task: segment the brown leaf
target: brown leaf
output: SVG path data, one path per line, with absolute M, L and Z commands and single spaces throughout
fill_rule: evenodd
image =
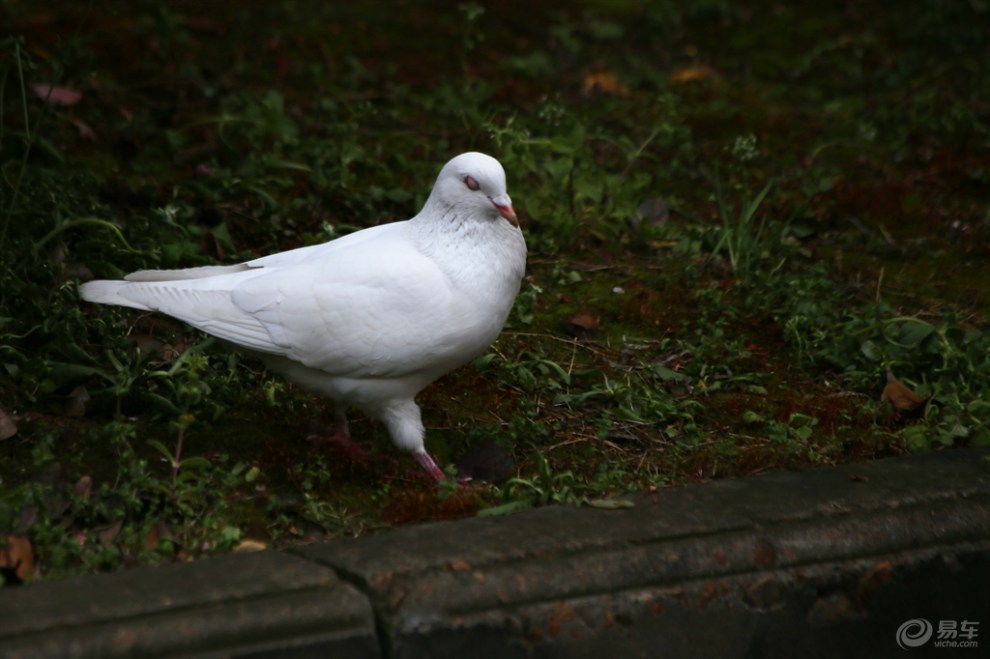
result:
M 908 412 L 916 408 L 925 403 L 925 399 L 922 398 L 896 378 L 891 370 L 887 369 L 886 375 L 887 379 L 887 383 L 882 393 L 881 402 L 890 402 L 897 411 Z
M 161 540 L 165 539 L 169 539 L 174 537 L 170 529 L 164 522 L 159 520 L 150 527 L 144 539 L 144 548 L 148 551 L 158 550 Z
M 101 545 L 106 546 L 113 544 L 121 532 L 123 524 L 123 520 L 116 520 L 110 524 L 96 529 L 98 538 Z
M 244 539 L 236 546 L 231 550 L 235 553 L 249 553 L 263 551 L 267 550 L 267 545 L 264 543 L 257 540 L 249 539 Z
M 893 564 L 889 559 L 884 559 L 879 561 L 861 577 L 857 589 L 857 602 L 863 610 L 867 609 L 869 602 L 883 586 L 889 582 L 893 575 Z
M 128 341 L 132 343 L 145 355 L 154 356 L 161 354 L 163 351 L 163 344 L 150 334 L 141 333 L 143 334 L 133 334 L 128 337 Z
M 2 408 L 0 408 L 0 441 L 10 438 L 17 434 L 18 428 L 14 418 Z
M 80 385 L 73 389 L 68 396 L 65 411 L 65 415 L 71 417 L 81 417 L 85 415 L 86 411 L 86 406 L 90 398 L 87 390 L 84 386 Z
M 721 77 L 716 70 L 709 66 L 702 64 L 693 64 L 680 68 L 671 75 L 671 81 L 677 83 L 685 83 L 709 80 L 716 80 Z
M 96 135 L 93 129 L 84 121 L 75 117 L 70 117 L 69 120 L 77 129 L 80 138 L 81 140 L 96 142 Z
M 84 499 L 88 499 L 91 493 L 92 487 L 92 478 L 88 475 L 83 475 L 77 482 L 74 487 L 74 491 L 76 495 Z
M 33 552 L 30 540 L 26 537 L 15 535 L 6 535 L 0 543 L 0 570 L 13 573 L 20 581 L 24 581 L 33 573 Z
M 616 75 L 610 72 L 599 72 L 595 73 L 591 73 L 585 76 L 582 87 L 582 93 L 587 96 L 600 95 L 626 96 L 629 92 L 621 83 Z
M 610 510 L 626 509 L 635 507 L 635 503 L 627 499 L 617 498 L 600 498 L 598 499 L 590 499 L 587 501 L 587 505 L 594 508 Z
M 164 344 L 162 347 L 162 360 L 167 363 L 171 363 L 178 359 L 186 349 L 186 345 L 184 341 L 180 341 L 175 344 Z
M 600 328 L 600 317 L 587 309 L 582 309 L 564 323 L 564 328 L 567 333 L 577 338 L 587 338 L 593 332 Z

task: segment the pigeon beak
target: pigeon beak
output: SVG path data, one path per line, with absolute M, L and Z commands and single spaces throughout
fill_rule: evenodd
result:
M 415 453 L 414 456 L 422 467 L 438 482 L 444 481 L 445 479 L 444 473 L 439 468 L 431 456 L 424 450 L 421 452 Z
M 510 197 L 506 194 L 502 194 L 495 197 L 490 197 L 489 199 L 501 216 L 507 220 L 513 225 L 518 227 L 519 223 L 516 215 L 512 207 L 512 203 Z

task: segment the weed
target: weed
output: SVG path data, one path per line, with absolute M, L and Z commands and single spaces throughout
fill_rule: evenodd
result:
M 721 179 L 717 167 L 713 176 L 713 183 L 715 187 L 715 197 L 722 222 L 722 235 L 711 251 L 716 254 L 725 250 L 733 273 L 740 275 L 750 274 L 758 262 L 769 255 L 766 243 L 765 230 L 767 226 L 766 216 L 758 218 L 757 214 L 774 182 L 772 178 L 746 205 L 744 209 L 737 213 L 731 212 L 722 187 Z M 782 260 L 769 271 L 771 275 L 783 265 Z

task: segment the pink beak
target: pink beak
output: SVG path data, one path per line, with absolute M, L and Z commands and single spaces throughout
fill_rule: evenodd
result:
M 438 482 L 446 479 L 442 471 L 436 464 L 432 457 L 424 450 L 423 452 L 414 454 L 414 456 L 422 467 Z
M 510 198 L 506 193 L 489 199 L 498 211 L 501 216 L 507 220 L 513 225 L 518 227 L 519 223 L 516 215 L 512 207 L 512 203 Z

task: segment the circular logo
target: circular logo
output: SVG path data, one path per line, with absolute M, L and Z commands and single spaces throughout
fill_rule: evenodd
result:
M 933 631 L 932 623 L 925 619 L 918 618 L 908 620 L 899 627 L 896 633 L 896 640 L 899 646 L 903 649 L 918 647 L 922 646 L 931 638 Z

